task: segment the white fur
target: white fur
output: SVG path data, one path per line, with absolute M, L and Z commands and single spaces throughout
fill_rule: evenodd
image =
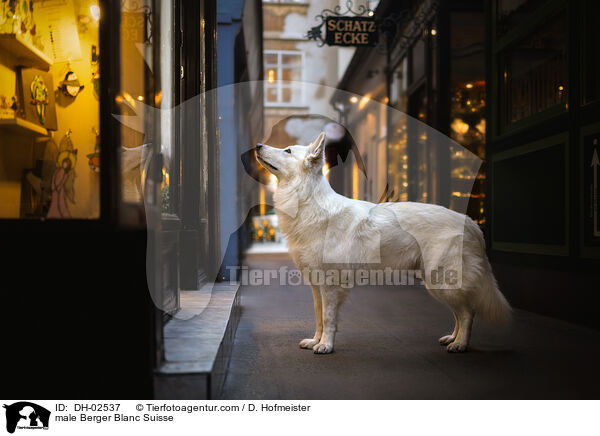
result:
M 476 311 L 486 319 L 496 322 L 508 320 L 511 308 L 498 288 L 485 252 L 483 236 L 478 226 L 468 217 L 438 205 L 409 202 L 376 204 L 347 198 L 334 192 L 322 172 L 324 161 L 324 134 L 308 146 L 295 145 L 282 149 L 262 145 L 257 151 L 257 160 L 279 179 L 275 198 L 275 206 L 280 222 L 280 226 L 286 236 L 292 257 L 300 271 L 369 268 L 415 269 L 421 271 L 427 289 L 432 296 L 449 306 L 456 320 L 454 331 L 438 340 L 451 352 L 466 351 L 474 315 Z M 315 353 L 329 353 L 333 351 L 339 309 L 347 292 L 340 286 L 312 285 L 316 318 L 316 330 L 313 337 L 300 341 L 300 348 L 312 348 Z M 432 279 L 431 272 L 439 267 L 457 272 L 457 284 L 439 284 Z

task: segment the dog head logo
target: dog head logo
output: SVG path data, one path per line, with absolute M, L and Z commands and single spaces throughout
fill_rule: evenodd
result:
M 6 410 L 6 428 L 9 433 L 14 433 L 16 429 L 48 429 L 50 416 L 51 412 L 43 407 L 31 402 L 26 402 L 17 402 L 10 405 L 2 405 Z

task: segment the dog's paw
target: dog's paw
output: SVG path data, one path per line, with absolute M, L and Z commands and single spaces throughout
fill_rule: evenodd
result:
M 301 348 L 308 349 L 312 349 L 315 345 L 319 343 L 319 340 L 315 340 L 314 338 L 308 338 L 301 340 L 299 343 L 299 347 Z
M 455 341 L 447 345 L 447 351 L 450 353 L 456 353 L 463 352 L 467 351 L 467 345 Z
M 439 341 L 440 345 L 447 345 L 451 343 L 455 340 L 455 337 L 451 335 L 447 335 L 440 338 L 439 337 Z
M 319 343 L 313 346 L 313 350 L 315 354 L 328 354 L 333 352 L 333 344 L 321 343 Z

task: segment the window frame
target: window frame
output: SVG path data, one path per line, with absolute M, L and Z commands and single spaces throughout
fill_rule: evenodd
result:
M 265 74 L 270 69 L 276 69 L 278 79 L 275 80 L 274 86 L 268 83 L 265 77 L 265 84 L 264 101 L 265 107 L 304 107 L 306 102 L 305 95 L 305 87 L 303 86 L 304 76 L 304 69 L 305 53 L 300 50 L 282 50 L 266 49 L 263 54 L 265 60 L 264 65 Z M 298 84 L 300 93 L 300 104 L 282 101 L 282 93 L 283 89 L 296 89 L 294 84 Z M 300 66 L 295 68 L 283 68 L 282 59 L 283 55 L 300 55 Z M 300 70 L 300 81 L 288 81 L 281 79 L 283 75 L 282 73 L 284 69 Z M 277 102 L 268 102 L 266 89 L 271 87 L 277 89 Z M 277 55 L 277 64 L 267 64 L 266 59 L 267 55 L 273 55 Z

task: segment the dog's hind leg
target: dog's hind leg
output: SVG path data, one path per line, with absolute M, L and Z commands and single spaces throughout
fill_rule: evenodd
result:
M 452 310 L 455 320 L 455 328 L 451 335 L 444 336 L 439 339 L 440 345 L 447 345 L 447 352 L 462 352 L 467 350 L 468 343 L 470 338 L 471 328 L 474 316 L 474 311 L 471 306 L 462 289 L 431 289 L 427 287 L 428 292 L 435 298 L 446 305 Z
M 318 344 L 321 338 L 323 330 L 323 320 L 322 299 L 321 292 L 318 286 L 313 285 L 312 288 L 313 297 L 316 322 L 316 328 L 315 333 L 313 338 L 308 338 L 301 340 L 299 344 L 300 348 L 311 349 L 317 344 Z
M 468 344 L 470 337 L 472 324 L 474 317 L 474 310 L 464 307 L 459 311 L 454 313 L 457 320 L 458 330 L 454 341 L 447 345 L 447 352 L 463 352 L 467 350 Z
M 333 352 L 335 336 L 337 330 L 337 326 L 339 309 L 344 297 L 343 291 L 339 289 L 326 287 L 322 287 L 321 292 L 323 309 L 323 332 L 319 343 L 313 346 L 313 349 L 316 354 L 325 354 Z
M 453 331 L 450 335 L 446 335 L 440 338 L 439 337 L 439 341 L 440 345 L 447 345 L 454 341 L 457 335 L 459 328 L 459 319 L 455 313 L 453 313 L 455 320 L 455 326 Z

